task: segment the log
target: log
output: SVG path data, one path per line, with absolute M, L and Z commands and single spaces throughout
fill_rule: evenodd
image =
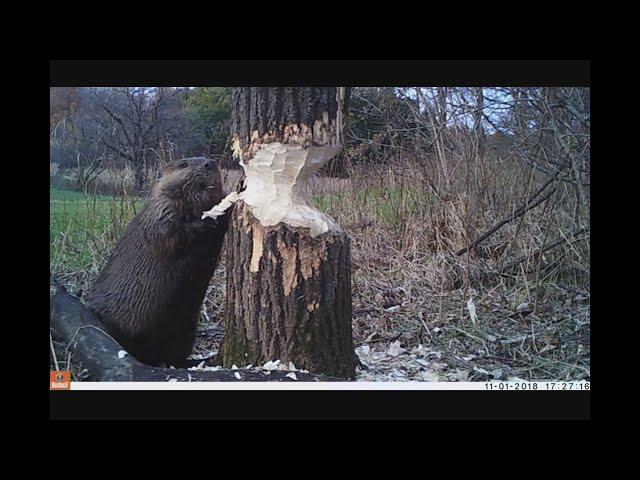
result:
M 214 371 L 160 368 L 143 364 L 128 354 L 120 359 L 118 353 L 125 349 L 108 334 L 98 318 L 76 297 L 69 294 L 63 286 L 53 282 L 50 286 L 50 326 L 56 337 L 64 341 L 88 370 L 95 381 L 111 382 L 128 381 L 161 382 L 176 380 L 180 382 L 199 381 L 226 382 L 303 381 L 335 381 L 339 379 L 320 375 L 316 375 L 295 371 L 297 380 L 285 376 L 289 372 L 275 370 L 266 375 L 263 371 L 246 369 L 237 370 L 223 369 Z M 236 378 L 236 373 L 240 375 L 240 379 Z

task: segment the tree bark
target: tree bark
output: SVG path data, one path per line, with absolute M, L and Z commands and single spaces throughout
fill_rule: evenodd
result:
M 354 374 L 355 362 L 351 325 L 352 318 L 349 238 L 344 233 L 326 234 L 314 238 L 304 229 L 280 225 L 264 228 L 242 201 L 237 204 L 227 235 L 228 257 L 232 262 L 228 263 L 225 329 L 225 340 L 222 347 L 223 365 L 262 364 L 270 360 L 280 359 L 287 364 L 291 360 L 296 367 L 346 378 Z
M 346 378 L 354 378 L 356 362 L 352 337 L 351 315 L 350 238 L 328 217 L 314 209 L 302 193 L 306 178 L 339 152 L 342 145 L 342 125 L 349 89 L 339 88 L 235 88 L 232 92 L 232 142 L 234 154 L 239 157 L 246 174 L 246 188 L 235 205 L 227 237 L 227 288 L 225 318 L 225 336 L 222 346 L 223 365 L 257 365 L 277 359 L 312 372 Z
M 322 88 L 312 87 L 308 88 L 294 87 L 279 88 L 261 87 L 241 87 L 232 89 L 231 104 L 231 126 L 232 148 L 236 156 L 241 156 L 243 161 L 249 162 L 261 145 L 273 142 L 279 142 L 307 147 L 314 145 L 341 144 L 342 140 L 343 116 L 346 112 L 350 93 L 349 89 L 344 87 Z M 342 99 L 339 105 L 337 97 L 342 91 Z

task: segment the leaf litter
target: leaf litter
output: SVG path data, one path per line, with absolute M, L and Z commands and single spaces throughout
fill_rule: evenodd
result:
M 574 381 L 590 379 L 590 307 L 588 294 L 568 294 L 564 288 L 549 286 L 547 298 L 535 305 L 515 289 L 502 286 L 483 290 L 432 292 L 415 283 L 413 277 L 399 287 L 389 287 L 389 280 L 356 278 L 354 288 L 354 341 L 360 365 L 356 373 L 356 381 L 447 381 L 536 380 Z M 224 294 L 224 268 L 216 272 L 207 292 L 193 354 L 189 358 L 202 361 L 188 370 L 218 371 L 222 366 L 209 364 L 217 354 L 224 331 L 221 316 Z M 298 371 L 293 364 L 284 364 L 276 359 L 253 368 L 268 376 L 273 370 Z M 71 363 L 75 379 L 91 380 L 81 365 Z M 64 279 L 69 285 L 85 286 L 87 279 L 76 275 Z M 53 344 L 63 357 L 64 345 Z

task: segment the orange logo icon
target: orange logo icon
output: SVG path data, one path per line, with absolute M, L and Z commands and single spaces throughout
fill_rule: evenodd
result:
M 69 371 L 50 371 L 50 390 L 69 390 L 70 386 L 71 372 Z

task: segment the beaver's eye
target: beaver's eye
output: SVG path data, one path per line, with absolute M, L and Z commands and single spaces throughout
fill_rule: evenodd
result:
M 186 168 L 188 166 L 188 162 L 184 161 L 186 162 L 181 162 L 178 166 L 178 168 Z

